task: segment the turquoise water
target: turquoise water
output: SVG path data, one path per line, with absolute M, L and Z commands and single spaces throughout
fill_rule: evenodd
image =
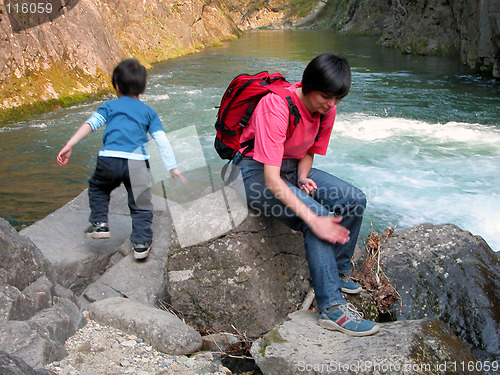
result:
M 387 226 L 407 227 L 426 222 L 437 224 L 452 223 L 483 237 L 496 252 L 500 249 L 500 83 L 468 72 L 456 59 L 405 55 L 397 51 L 376 46 L 376 39 L 368 37 L 353 37 L 318 31 L 260 31 L 246 33 L 241 39 L 191 55 L 158 64 L 150 71 L 148 89 L 141 99 L 157 110 L 177 152 L 180 169 L 194 169 L 186 153 L 186 144 L 192 144 L 194 136 L 208 165 L 223 163 L 213 149 L 214 123 L 220 98 L 226 86 L 235 75 L 265 70 L 282 72 L 290 81 L 299 80 L 304 67 L 313 56 L 328 50 L 343 54 L 350 60 L 353 73 L 352 91 L 340 104 L 328 154 L 315 160 L 316 165 L 360 187 L 368 196 L 368 207 L 362 235 L 367 236 L 371 226 L 380 231 Z M 55 162 L 55 155 L 76 129 L 103 101 L 93 101 L 58 110 L 24 121 L 6 123 L 0 130 L 0 177 L 0 215 L 19 228 L 40 219 L 65 204 L 84 189 L 95 164 L 95 155 L 100 146 L 102 131 L 86 139 L 76 148 L 68 165 L 60 169 Z M 182 191 L 188 196 L 196 196 L 200 187 L 195 176 L 191 173 L 192 182 Z

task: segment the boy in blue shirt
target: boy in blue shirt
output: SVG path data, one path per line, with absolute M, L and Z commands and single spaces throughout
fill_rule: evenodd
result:
M 111 192 L 123 182 L 128 194 L 128 203 L 132 220 L 132 232 L 130 238 L 134 248 L 134 259 L 145 259 L 149 254 L 152 244 L 152 231 L 151 227 L 153 214 L 151 186 L 149 176 L 148 154 L 145 147 L 148 142 L 148 132 L 157 143 L 164 164 L 173 179 L 177 178 L 184 183 L 188 182 L 178 170 L 174 154 L 157 113 L 150 107 L 141 102 L 138 97 L 144 92 L 146 85 L 146 69 L 135 59 L 126 59 L 119 63 L 113 71 L 112 82 L 118 97 L 103 104 L 75 133 L 57 155 L 57 162 L 61 166 L 68 162 L 73 148 L 90 133 L 105 125 L 102 148 L 98 154 L 96 169 L 89 181 L 89 203 L 91 211 L 89 218 L 90 226 L 83 232 L 86 238 L 102 239 L 110 237 L 108 222 L 108 211 Z

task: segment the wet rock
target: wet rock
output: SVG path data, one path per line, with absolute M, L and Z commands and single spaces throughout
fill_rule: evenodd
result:
M 498 307 L 500 303 L 500 261 L 498 255 L 492 251 L 485 241 L 453 225 L 439 225 L 423 224 L 415 227 L 396 231 L 383 246 L 381 254 L 385 272 L 397 288 L 402 300 L 402 312 L 397 319 L 421 319 L 425 317 L 435 317 L 448 324 L 455 334 L 474 348 L 498 356 L 500 352 L 500 319 Z

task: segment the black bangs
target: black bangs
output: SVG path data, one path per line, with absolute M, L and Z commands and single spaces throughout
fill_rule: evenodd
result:
M 113 71 L 112 80 L 113 87 L 119 86 L 117 87 L 123 95 L 138 95 L 144 92 L 146 85 L 147 74 L 144 66 L 140 64 L 138 60 L 131 58 L 120 62 Z
M 351 85 L 351 71 L 348 61 L 344 57 L 328 53 L 324 53 L 313 59 L 308 65 L 304 71 L 302 79 L 303 91 L 306 94 L 312 91 L 320 91 L 324 93 L 333 95 L 339 98 L 345 97 L 349 92 Z

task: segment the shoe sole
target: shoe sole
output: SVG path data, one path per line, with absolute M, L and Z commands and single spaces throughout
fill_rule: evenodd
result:
M 134 251 L 134 258 L 137 260 L 139 260 L 147 258 L 150 252 L 151 246 L 146 250 L 141 252 Z
M 353 336 L 357 336 L 357 337 L 373 335 L 379 331 L 379 325 L 375 325 L 371 330 L 367 331 L 360 331 L 362 332 L 348 330 L 338 325 L 332 321 L 330 320 L 322 319 L 319 321 L 319 325 L 323 328 L 334 331 L 339 331 L 346 334 Z
M 95 232 L 91 233 L 84 233 L 84 237 L 90 239 L 105 239 L 110 238 L 110 233 L 108 232 Z
M 357 289 L 353 289 L 341 288 L 341 291 L 347 294 L 358 294 L 364 289 L 361 287 Z

